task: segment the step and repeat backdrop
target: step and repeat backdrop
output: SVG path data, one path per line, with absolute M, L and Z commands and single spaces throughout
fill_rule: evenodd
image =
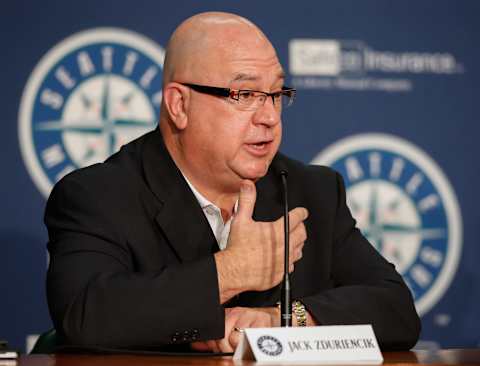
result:
M 164 52 L 170 34 L 182 20 L 200 11 L 217 10 L 233 12 L 247 17 L 260 26 L 273 42 L 287 74 L 287 84 L 299 90 L 294 106 L 283 113 L 284 135 L 281 151 L 303 162 L 333 166 L 346 180 L 349 207 L 371 244 L 398 268 L 411 289 L 424 326 L 419 347 L 480 347 L 480 265 L 478 186 L 480 182 L 479 155 L 480 53 L 478 45 L 480 33 L 480 3 L 476 1 L 382 1 L 373 0 L 277 1 L 80 1 L 5 1 L 0 7 L 2 56 L 0 60 L 2 125 L 0 240 L 0 336 L 24 351 L 35 336 L 51 327 L 45 296 L 45 274 L 48 263 L 46 248 L 47 234 L 42 222 L 45 203 L 53 184 L 72 170 L 104 160 L 124 143 L 156 127 L 159 110 Z

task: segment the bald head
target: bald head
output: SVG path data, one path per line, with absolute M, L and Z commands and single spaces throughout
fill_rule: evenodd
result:
M 200 82 L 199 78 L 203 78 L 205 82 L 214 78 L 215 63 L 221 62 L 225 59 L 234 58 L 236 53 L 242 53 L 242 58 L 249 49 L 264 49 L 276 56 L 272 45 L 260 29 L 250 21 L 235 14 L 219 12 L 207 12 L 198 14 L 187 19 L 175 30 L 168 44 L 164 66 L 164 85 L 172 81 L 193 81 Z
M 227 13 L 210 12 L 196 15 L 186 20 L 175 30 L 168 44 L 164 66 L 163 93 L 159 125 L 166 147 L 176 164 L 185 176 L 206 198 L 230 211 L 237 200 L 241 182 L 245 179 L 255 180 L 265 175 L 281 141 L 281 104 L 270 99 L 256 110 L 245 110 L 241 100 L 233 94 L 218 96 L 210 94 L 214 87 L 269 92 L 280 92 L 284 83 L 284 73 L 273 46 L 259 28 L 245 18 Z M 220 200 L 227 202 L 223 207 Z M 198 86 L 211 87 L 206 89 Z

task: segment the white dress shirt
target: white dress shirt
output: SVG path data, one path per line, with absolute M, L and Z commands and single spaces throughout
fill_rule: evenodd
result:
M 224 223 L 220 208 L 211 202 L 200 193 L 195 188 L 184 175 L 185 179 L 200 205 L 207 219 L 216 239 L 220 249 L 223 250 L 226 248 L 230 231 L 231 221 L 232 223 L 233 214 L 226 223 Z M 234 207 L 234 212 L 236 212 L 238 204 L 238 199 Z

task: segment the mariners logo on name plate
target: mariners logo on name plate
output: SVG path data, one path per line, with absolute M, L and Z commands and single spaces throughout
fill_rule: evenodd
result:
M 78 168 L 103 161 L 127 142 L 156 127 L 162 95 L 161 86 L 164 49 L 144 36 L 127 30 L 114 28 L 96 28 L 72 35 L 55 46 L 41 59 L 29 78 L 22 97 L 19 114 L 19 140 L 24 161 L 33 180 L 41 192 L 47 197 L 54 183 L 66 174 Z
M 330 166 L 343 175 L 347 189 L 347 203 L 360 229 L 378 251 L 388 260 L 394 264 L 405 280 L 413 295 L 418 312 L 422 315 L 429 311 L 444 294 L 452 280 L 457 268 L 462 246 L 462 221 L 458 203 L 450 183 L 438 165 L 423 151 L 406 140 L 388 134 L 361 134 L 345 138 L 331 145 L 317 155 L 311 163 Z
M 264 336 L 259 337 L 257 341 L 257 345 L 262 352 L 270 356 L 277 356 L 281 354 L 283 350 L 283 347 L 280 341 L 276 338 L 272 336 L 268 335 L 264 335 Z

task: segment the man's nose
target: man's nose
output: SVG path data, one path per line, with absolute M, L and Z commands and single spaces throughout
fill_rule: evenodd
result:
M 272 97 L 266 97 L 265 103 L 256 110 L 253 116 L 253 122 L 259 124 L 263 124 L 269 126 L 273 126 L 280 123 L 281 118 L 281 107 L 274 104 Z M 280 104 L 280 101 L 276 102 Z

